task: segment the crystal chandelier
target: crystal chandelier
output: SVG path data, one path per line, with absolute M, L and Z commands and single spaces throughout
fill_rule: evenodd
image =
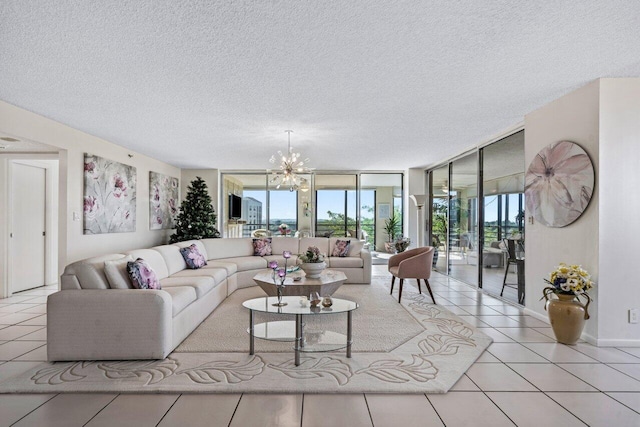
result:
M 313 170 L 304 165 L 309 163 L 309 159 L 300 160 L 301 156 L 300 153 L 294 153 L 291 147 L 290 140 L 290 136 L 293 130 L 284 130 L 288 135 L 288 149 L 286 153 L 278 152 L 270 158 L 269 162 L 275 165 L 279 160 L 280 164 L 279 169 L 271 169 L 267 171 L 272 174 L 269 180 L 269 184 L 275 185 L 277 190 L 282 186 L 289 187 L 289 191 L 293 192 L 299 189 L 308 189 L 308 180 L 299 174 L 309 174 Z

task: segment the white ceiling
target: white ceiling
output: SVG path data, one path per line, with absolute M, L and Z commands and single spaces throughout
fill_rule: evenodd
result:
M 640 76 L 640 2 L 636 0 L 559 1 L 553 0 L 523 1 L 436 1 L 340 0 L 313 2 L 295 0 L 273 1 L 52 1 L 3 0 L 0 4 L 0 99 L 177 166 L 193 168 L 254 169 L 270 168 L 268 160 L 275 150 L 286 148 L 286 129 L 293 129 L 292 144 L 319 169 L 395 170 L 432 164 L 474 145 L 522 121 L 525 114 L 598 77 Z

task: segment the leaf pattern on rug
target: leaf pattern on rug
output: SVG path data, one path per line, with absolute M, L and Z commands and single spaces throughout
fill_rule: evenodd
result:
M 86 375 L 80 375 L 77 371 L 82 369 L 94 363 L 94 362 L 85 362 L 79 362 L 57 363 L 49 367 L 37 371 L 31 378 L 35 384 L 41 384 L 56 385 L 68 382 L 78 381 L 86 378 Z
M 258 356 L 254 356 L 245 362 L 223 361 L 216 361 L 208 362 L 194 368 L 182 370 L 176 373 L 176 375 L 186 374 L 193 382 L 201 384 L 209 384 L 222 383 L 235 384 L 252 379 L 263 372 L 265 364 L 263 360 Z
M 425 319 L 426 322 L 434 323 L 443 334 L 437 334 L 431 335 L 419 342 L 418 346 L 424 355 L 454 355 L 458 352 L 460 345 L 476 347 L 475 341 L 471 338 L 473 334 L 473 330 L 461 322 L 451 319 Z
M 475 346 L 475 344 L 450 335 L 438 335 L 429 336 L 418 343 L 418 346 L 423 353 L 423 354 L 431 356 L 440 354 L 443 355 L 453 355 L 457 354 L 458 350 L 461 345 L 470 346 Z
M 413 310 L 416 313 L 422 315 L 426 315 L 430 318 L 435 318 L 443 312 L 432 304 L 424 302 L 414 302 L 409 305 L 409 308 Z
M 464 323 L 453 319 L 425 319 L 425 322 L 429 322 L 437 325 L 438 329 L 445 335 L 453 335 L 463 340 L 473 343 L 476 341 L 471 338 L 473 335 L 473 329 L 468 326 Z
M 356 374 L 364 373 L 386 382 L 397 383 L 405 383 L 410 381 L 425 382 L 437 378 L 438 370 L 432 363 L 421 355 L 412 355 L 412 362 L 407 362 L 400 360 L 380 360 L 372 363 L 366 368 L 356 371 Z
M 325 356 L 319 359 L 307 358 L 302 358 L 300 366 L 295 366 L 295 362 L 292 360 L 276 365 L 269 364 L 268 366 L 277 370 L 294 379 L 308 379 L 332 377 L 336 380 L 339 385 L 345 385 L 353 375 L 350 366 L 340 360 Z
M 129 380 L 141 379 L 145 381 L 144 386 L 155 384 L 174 374 L 180 364 L 174 359 L 169 357 L 160 361 L 126 361 L 102 362 L 97 365 L 98 369 L 102 370 L 107 378 L 114 380 L 124 379 Z

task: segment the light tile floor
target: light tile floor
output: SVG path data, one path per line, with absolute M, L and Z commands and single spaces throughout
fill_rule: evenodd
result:
M 479 292 L 460 282 L 435 273 L 430 282 L 438 302 L 493 338 L 494 342 L 453 388 L 446 395 L 354 394 L 257 395 L 247 394 L 205 395 L 174 394 L 144 395 L 120 394 L 0 395 L 0 426 L 186 426 L 398 426 L 409 425 L 486 426 L 640 426 L 640 348 L 598 348 L 582 342 L 575 346 L 556 344 L 550 326 L 524 314 L 520 307 Z M 44 361 L 46 357 L 46 295 L 57 291 L 55 286 L 27 291 L 0 301 L 0 380 L 19 374 Z M 386 266 L 373 266 L 373 275 L 388 278 Z

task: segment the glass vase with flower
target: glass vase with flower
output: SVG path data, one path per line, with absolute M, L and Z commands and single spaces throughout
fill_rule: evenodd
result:
M 274 260 L 269 262 L 268 267 L 273 270 L 272 275 L 273 280 L 276 287 L 277 293 L 277 302 L 271 305 L 281 307 L 287 305 L 287 302 L 282 302 L 283 293 L 285 286 L 285 282 L 287 274 L 287 263 L 292 255 L 290 251 L 284 251 L 282 255 L 285 261 L 284 264 L 284 268 L 280 268 L 277 261 Z

